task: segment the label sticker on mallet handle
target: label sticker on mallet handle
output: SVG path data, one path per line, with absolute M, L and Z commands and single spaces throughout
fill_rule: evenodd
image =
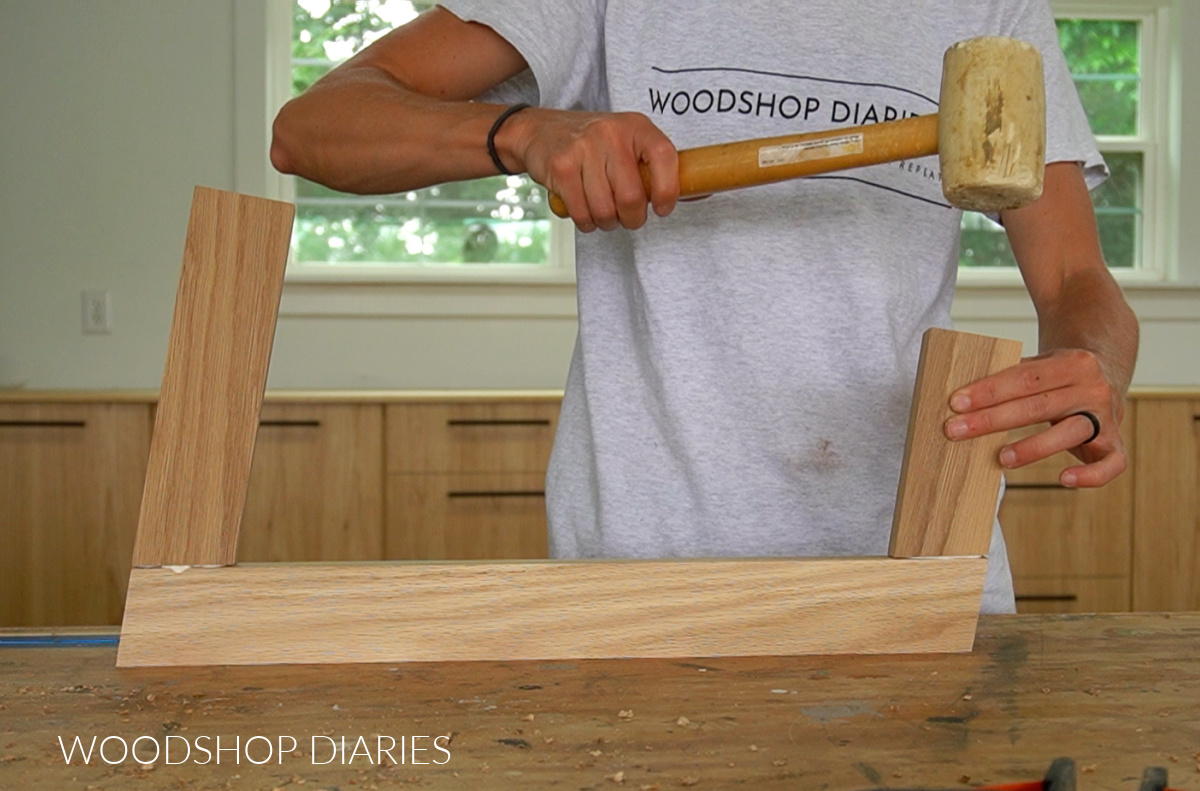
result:
M 762 168 L 790 164 L 803 161 L 833 158 L 863 153 L 863 134 L 857 133 L 835 137 L 770 146 L 760 147 L 758 154 L 758 166 Z

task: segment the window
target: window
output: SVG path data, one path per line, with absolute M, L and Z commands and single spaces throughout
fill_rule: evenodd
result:
M 514 282 L 570 282 L 573 268 L 573 235 L 570 224 L 550 215 L 544 190 L 525 176 L 497 176 L 386 196 L 345 195 L 296 177 L 284 179 L 284 197 L 298 205 L 289 280 L 354 280 Z M 1166 232 L 1163 191 L 1167 181 L 1165 132 L 1166 16 L 1169 0 L 1051 0 L 1058 18 L 1059 38 L 1082 101 L 1112 176 L 1092 193 L 1106 262 L 1125 280 L 1162 278 Z M 296 95 L 353 52 L 435 4 L 435 0 L 282 0 L 291 10 L 291 95 Z M 969 283 L 991 271 L 1010 283 L 1015 263 L 1003 229 L 983 215 L 968 212 L 963 216 L 960 262 Z
M 525 176 L 500 176 L 450 183 L 395 195 L 360 196 L 341 193 L 300 178 L 289 179 L 297 212 L 289 279 L 327 279 L 559 281 L 571 278 L 571 256 L 562 251 L 571 244 L 571 233 L 549 213 L 544 189 Z M 291 0 L 291 95 L 298 95 L 340 62 L 389 31 L 436 4 L 433 0 Z
M 1099 147 L 1111 171 L 1110 179 L 1092 192 L 1103 253 L 1111 270 L 1157 278 L 1163 269 L 1159 259 L 1162 233 L 1157 213 L 1160 159 L 1167 149 L 1158 136 L 1166 128 L 1162 118 L 1166 103 L 1158 93 L 1166 67 L 1160 59 L 1166 49 L 1157 38 L 1166 31 L 1161 17 L 1165 2 L 1092 2 L 1054 2 L 1060 43 Z M 959 266 L 974 269 L 1015 267 L 1015 261 L 1002 228 L 983 215 L 968 212 L 963 216 Z

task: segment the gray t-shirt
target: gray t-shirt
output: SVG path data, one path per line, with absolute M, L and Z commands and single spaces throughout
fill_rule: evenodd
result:
M 960 215 L 941 195 L 938 159 L 929 157 L 726 193 L 687 204 L 637 230 L 577 235 L 579 329 L 546 486 L 552 554 L 562 557 L 657 557 L 886 555 L 921 335 L 929 326 L 950 327 Z M 1106 174 L 1057 43 L 1053 19 L 1044 1 L 936 0 L 906 3 L 860 0 L 811 0 L 801 3 L 699 0 L 445 0 L 448 11 L 491 27 L 522 52 L 531 69 L 488 97 L 566 109 L 637 111 L 648 115 L 680 148 L 883 121 L 937 111 L 942 55 L 956 41 L 982 35 L 1008 35 L 1031 42 L 1043 52 L 1047 83 L 1048 161 L 1082 161 L 1092 185 Z M 984 611 L 1013 611 L 1011 575 L 998 526 L 990 555 Z

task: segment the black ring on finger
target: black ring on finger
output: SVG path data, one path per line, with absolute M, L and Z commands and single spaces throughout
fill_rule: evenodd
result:
M 1084 417 L 1089 420 L 1092 426 L 1092 432 L 1091 437 L 1079 444 L 1084 445 L 1089 444 L 1097 438 L 1101 432 L 1101 427 L 1099 419 L 1092 413 L 1088 411 L 1079 411 L 1067 417 L 1078 416 Z

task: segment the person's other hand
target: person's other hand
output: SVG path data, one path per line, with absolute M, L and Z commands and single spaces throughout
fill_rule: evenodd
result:
M 944 424 L 947 437 L 957 440 L 1048 422 L 1051 427 L 1001 448 L 999 461 L 1004 468 L 1018 468 L 1068 450 L 1084 464 L 1063 469 L 1059 482 L 1068 487 L 1099 487 L 1118 477 L 1127 467 L 1127 456 L 1119 428 L 1124 412 L 1124 397 L 1112 384 L 1101 357 L 1080 348 L 1054 351 L 1023 359 L 1018 365 L 976 381 L 956 391 L 951 397 L 950 408 L 958 413 Z M 1092 441 L 1093 424 L 1078 412 L 1089 412 L 1099 420 L 1100 432 Z
M 648 202 L 660 217 L 673 211 L 679 195 L 677 148 L 649 118 L 639 113 L 597 113 L 533 108 L 516 115 L 501 128 L 496 140 L 498 150 L 505 147 L 535 181 L 561 197 L 573 222 L 582 231 L 640 228 L 646 222 Z M 648 201 L 639 166 L 642 161 L 649 167 L 652 193 Z

